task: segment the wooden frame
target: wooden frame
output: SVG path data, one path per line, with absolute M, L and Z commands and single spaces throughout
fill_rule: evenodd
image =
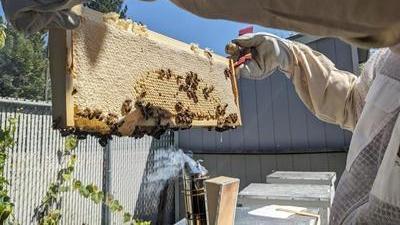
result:
M 143 26 L 137 35 L 134 30 L 130 37 L 124 29 L 131 29 L 135 24 L 114 17 L 110 19 L 113 22 L 108 22 L 105 15 L 89 9 L 80 7 L 76 10 L 82 14 L 82 26 L 73 31 L 67 31 L 59 29 L 51 29 L 49 36 L 50 68 L 50 72 L 52 83 L 54 127 L 58 129 L 65 129 L 74 128 L 80 131 L 88 133 L 97 133 L 103 135 L 115 134 L 119 135 L 128 136 L 139 127 L 153 127 L 157 126 L 181 128 L 186 128 L 191 126 L 202 127 L 217 127 L 223 130 L 229 128 L 236 127 L 241 125 L 238 90 L 232 62 L 223 57 L 202 49 L 194 49 L 192 45 L 187 44 L 146 29 Z M 90 119 L 84 118 L 80 115 L 85 114 L 87 117 L 87 112 L 81 113 L 89 107 L 87 100 L 79 102 L 80 96 L 75 94 L 83 89 L 89 93 L 86 87 L 79 83 L 80 77 L 89 76 L 98 77 L 91 74 L 91 70 L 79 70 L 84 60 L 80 59 L 84 53 L 80 54 L 85 48 L 89 49 L 96 45 L 91 42 L 91 46 L 87 47 L 84 42 L 83 38 L 96 39 L 97 32 L 92 33 L 89 23 L 94 24 L 95 28 L 99 28 L 104 29 L 104 32 L 119 32 L 129 38 L 141 38 L 160 45 L 160 51 L 174 51 L 170 54 L 177 54 L 176 58 L 181 57 L 184 62 L 187 59 L 194 61 L 190 57 L 203 62 L 203 67 L 206 59 L 209 60 L 211 70 L 204 73 L 213 75 L 208 82 L 207 75 L 198 75 L 203 77 L 199 81 L 205 87 L 217 84 L 214 100 L 202 100 L 204 104 L 209 106 L 208 113 L 210 114 L 210 105 L 214 104 L 214 109 L 217 103 L 215 99 L 219 99 L 220 105 L 226 104 L 225 108 L 229 116 L 234 115 L 234 122 L 225 118 L 225 113 L 222 118 L 225 122 L 221 123 L 221 119 L 219 115 L 211 115 L 210 118 L 200 115 L 199 112 L 193 112 L 193 120 L 188 124 L 177 123 L 177 118 L 178 114 L 172 110 L 171 105 L 167 106 L 162 105 L 161 100 L 153 97 L 161 108 L 172 115 L 167 119 L 160 121 L 156 118 L 148 118 L 136 108 L 131 107 L 127 115 L 116 115 L 120 112 L 113 102 L 108 101 L 108 104 L 114 104 L 111 110 L 105 105 L 108 99 L 103 100 L 99 94 L 93 93 L 93 98 L 97 98 L 96 101 L 104 104 L 98 108 L 104 108 L 101 110 L 107 110 L 108 115 L 115 114 L 115 120 L 112 125 L 102 120 L 93 122 L 93 116 L 88 115 Z M 126 92 L 118 93 L 110 88 L 106 94 L 111 96 L 115 92 L 121 103 L 121 95 L 127 95 L 137 103 L 139 97 L 137 95 L 133 96 Z M 171 96 L 164 97 L 164 104 L 178 100 L 178 90 L 174 98 Z M 154 81 L 153 77 L 153 87 L 155 82 L 159 86 L 168 86 L 168 82 L 162 79 Z M 105 47 L 97 49 L 102 55 L 112 54 Z M 104 67 L 105 62 L 101 62 L 94 61 L 97 67 L 93 66 L 90 68 Z M 229 78 L 225 77 L 227 72 L 220 69 L 224 64 L 229 71 Z M 229 87 L 222 87 L 227 81 L 222 81 L 222 79 L 229 79 Z M 221 71 L 220 78 L 215 77 L 216 72 L 212 70 Z M 193 104 L 186 109 L 197 108 L 195 100 Z M 110 78 L 111 75 L 102 73 L 103 78 Z M 115 84 L 109 81 L 104 82 L 110 82 L 107 87 L 111 87 Z M 187 64 L 190 68 L 196 68 L 196 66 L 182 62 Z M 113 68 L 117 68 L 122 65 L 115 64 Z M 172 75 L 178 79 L 182 74 L 180 75 Z M 122 83 L 125 88 L 129 82 Z M 93 84 L 86 82 L 87 87 Z M 147 47 L 142 46 L 142 52 Z M 178 55 L 185 54 L 186 58 Z M 93 113 L 93 109 L 89 109 L 88 111 Z M 162 62 L 167 65 L 169 61 Z M 162 68 L 161 72 L 166 73 Z M 103 38 L 107 38 L 105 33 Z M 97 88 L 93 85 L 92 89 Z M 102 40 L 106 42 L 110 40 Z

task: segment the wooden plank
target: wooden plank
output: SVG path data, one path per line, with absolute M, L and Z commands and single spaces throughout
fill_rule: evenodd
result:
M 234 130 L 231 130 L 230 135 L 230 152 L 235 153 L 243 153 L 244 147 L 244 134 L 243 127 L 240 127 Z M 247 100 L 242 90 L 243 90 L 243 80 L 239 80 L 238 86 L 239 85 L 240 102 L 243 102 Z M 243 115 L 249 114 L 250 112 L 244 106 L 243 109 Z
M 70 37 L 71 33 L 62 29 L 50 29 L 48 42 L 49 46 L 49 57 L 50 71 L 52 90 L 52 109 L 53 117 L 55 122 L 56 128 L 61 128 L 70 126 L 74 126 L 73 114 L 72 89 L 73 91 L 72 82 L 72 78 L 69 73 L 67 69 L 69 67 L 70 57 L 69 59 L 70 54 L 68 41 L 69 43 L 71 41 Z

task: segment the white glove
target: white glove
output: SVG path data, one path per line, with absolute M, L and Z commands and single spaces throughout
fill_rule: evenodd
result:
M 243 64 L 238 67 L 237 72 L 238 76 L 253 79 L 260 80 L 265 78 L 272 74 L 277 69 L 281 70 L 289 76 L 290 66 L 292 62 L 292 55 L 289 46 L 290 41 L 278 37 L 268 33 L 249 33 L 241 36 L 231 41 L 240 48 L 233 49 L 227 46 L 226 50 L 228 54 L 233 55 L 241 54 L 234 51 L 250 51 L 252 55 L 252 59 Z
M 27 34 L 31 34 L 44 29 L 47 28 L 57 27 L 65 29 L 73 29 L 80 25 L 80 17 L 71 11 L 71 8 L 76 5 L 86 2 L 86 0 L 1 0 L 6 17 L 11 24 L 18 30 Z

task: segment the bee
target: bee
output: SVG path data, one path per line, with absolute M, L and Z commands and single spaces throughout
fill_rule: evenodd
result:
M 204 52 L 205 56 L 210 59 L 212 59 L 213 55 L 212 56 L 212 51 L 209 49 L 205 49 Z
M 178 86 L 183 78 L 181 75 L 179 75 L 176 77 L 176 82 Z
M 105 120 L 105 123 L 110 127 L 114 126 L 114 125 L 117 121 L 118 119 L 118 115 L 114 113 L 110 112 L 109 114 L 108 112 L 108 115 Z
M 147 94 L 147 92 L 146 91 L 142 91 L 139 97 L 142 98 L 144 98 Z
M 176 102 L 175 109 L 177 112 L 181 112 L 182 111 L 184 107 L 182 103 L 183 102 L 178 102 L 177 104 Z
M 98 121 L 102 113 L 102 111 L 98 109 L 96 109 L 92 112 L 94 113 L 92 114 L 94 118 L 98 119 Z
M 126 99 L 123 103 L 121 109 L 121 115 L 124 116 L 129 113 L 132 109 L 132 100 L 130 99 Z
M 202 91 L 205 99 L 208 100 L 209 96 L 210 98 L 210 93 L 214 91 L 214 86 L 208 87 L 206 86 Z
M 228 68 L 227 67 L 224 71 L 225 78 L 228 79 L 232 76 L 231 70 Z
M 225 106 L 218 105 L 216 108 L 215 116 L 217 117 L 217 118 L 225 115 L 226 113 L 226 109 L 228 106 L 228 104 L 223 105 Z
M 166 74 L 166 78 L 169 79 L 172 77 L 172 73 L 171 69 L 167 69 Z

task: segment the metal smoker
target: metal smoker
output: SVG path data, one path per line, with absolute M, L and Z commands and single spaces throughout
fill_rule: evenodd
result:
M 196 162 L 186 162 L 184 166 L 183 173 L 183 189 L 185 205 L 186 214 L 186 218 L 188 222 L 188 225 L 207 225 L 206 209 L 205 196 L 205 192 L 204 181 L 210 177 L 206 175 L 209 173 L 201 164 L 201 160 Z

